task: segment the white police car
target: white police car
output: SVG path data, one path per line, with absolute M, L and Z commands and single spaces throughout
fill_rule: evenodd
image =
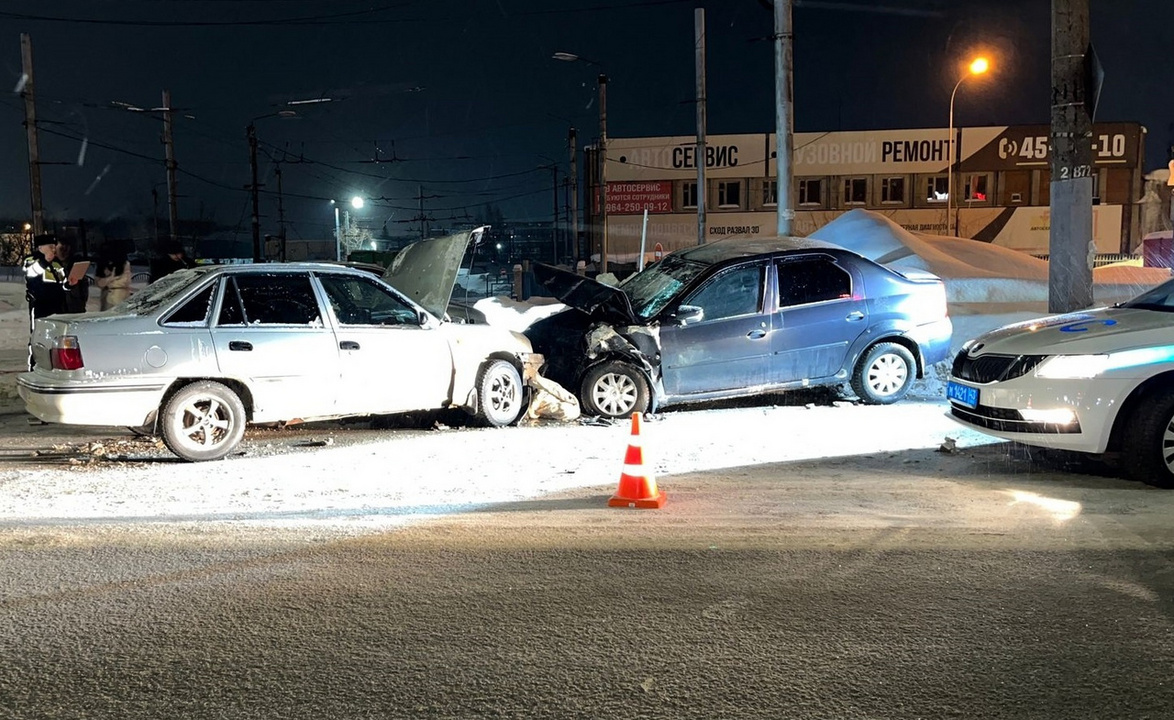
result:
M 1173 279 L 1129 301 L 1112 307 L 1047 317 L 1002 327 L 967 342 L 955 358 L 947 391 L 951 417 L 963 425 L 1000 438 L 1037 446 L 1116 456 L 1128 476 L 1161 487 L 1174 488 L 1174 283 Z

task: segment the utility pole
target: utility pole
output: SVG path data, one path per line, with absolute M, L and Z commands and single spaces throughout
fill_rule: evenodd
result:
M 1089 0 L 1052 0 L 1052 61 L 1050 223 L 1049 248 L 1049 312 L 1061 314 L 1093 305 L 1092 270 L 1095 247 L 1092 231 L 1092 124 L 1086 75 L 1089 50 Z
M 251 183 L 249 187 L 251 192 L 252 212 L 251 224 L 253 251 L 253 263 L 260 263 L 263 259 L 260 234 L 259 205 L 259 188 L 257 172 L 257 140 L 254 125 L 251 121 L 247 127 L 247 136 L 250 153 Z
M 697 171 L 697 245 L 703 245 L 706 240 L 706 207 L 707 203 L 706 182 L 706 97 L 705 18 L 704 8 L 695 8 L 695 68 L 696 90 L 696 114 L 697 134 L 695 151 Z
M 578 191 L 577 172 L 577 144 L 575 127 L 570 127 L 568 134 L 568 141 L 570 165 L 570 254 L 574 260 L 581 256 L 579 251 L 578 208 L 577 195 Z
M 557 166 L 553 162 L 551 166 L 552 174 L 552 191 L 553 213 L 552 236 L 552 264 L 557 265 L 559 261 L 558 255 L 559 243 L 559 224 L 560 220 L 558 170 Z
M 178 242 L 178 220 L 176 174 L 176 164 L 174 158 L 172 127 L 172 112 L 169 91 L 164 90 L 162 94 L 164 117 L 164 138 L 169 204 L 170 237 L 173 242 Z
M 792 234 L 792 223 L 795 213 L 792 203 L 793 107 L 793 49 L 792 0 L 774 0 L 775 59 L 776 133 L 776 187 L 777 233 L 780 237 Z
M 286 230 L 284 221 L 282 185 L 281 165 L 279 160 L 275 165 L 275 174 L 277 183 L 278 199 L 279 234 L 280 250 L 280 262 L 287 262 L 287 256 Z
M 21 92 L 25 108 L 25 121 L 28 151 L 32 223 L 32 233 L 34 237 L 44 232 L 44 217 L 36 119 L 31 38 L 27 33 L 22 33 L 21 38 L 23 82 Z
M 600 74 L 598 78 L 600 125 L 600 137 L 597 155 L 599 166 L 599 192 L 601 231 L 600 255 L 601 259 L 599 272 L 608 273 L 608 254 L 609 250 L 607 201 L 608 195 L 606 174 L 607 164 L 607 139 L 606 124 L 607 120 L 606 105 L 606 90 L 608 79 L 606 75 Z

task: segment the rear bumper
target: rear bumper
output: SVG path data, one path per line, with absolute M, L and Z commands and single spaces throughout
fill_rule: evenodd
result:
M 952 322 L 947 316 L 939 320 L 918 326 L 909 332 L 908 336 L 917 343 L 922 355 L 922 364 L 926 367 L 951 359 Z
M 166 383 L 143 383 L 127 384 L 60 382 L 49 381 L 33 373 L 22 373 L 17 380 L 18 391 L 29 413 L 45 422 L 80 425 L 134 427 L 144 425 L 152 413 L 157 409 L 166 389 Z

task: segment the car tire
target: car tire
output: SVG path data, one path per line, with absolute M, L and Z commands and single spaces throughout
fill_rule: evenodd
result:
M 160 425 L 164 442 L 170 451 L 182 459 L 193 462 L 220 460 L 235 450 L 242 440 L 247 422 L 244 406 L 236 394 L 223 384 L 212 381 L 199 381 L 183 387 L 167 400 L 162 410 Z
M 912 354 L 902 345 L 891 342 L 881 342 L 868 349 L 858 362 L 851 379 L 851 386 L 856 395 L 866 404 L 891 404 L 903 398 L 908 392 L 916 376 L 916 366 Z
M 580 394 L 583 407 L 587 413 L 607 418 L 617 419 L 629 417 L 634 413 L 647 411 L 649 404 L 649 386 L 643 375 L 631 365 L 616 361 L 611 361 L 595 366 L 588 371 L 583 380 Z
M 524 394 L 521 376 L 513 364 L 504 360 L 493 360 L 483 367 L 478 383 L 478 417 L 484 424 L 494 427 L 503 427 L 513 424 L 520 416 L 524 408 Z
M 1174 392 L 1159 392 L 1142 400 L 1130 417 L 1122 444 L 1122 468 L 1129 478 L 1162 488 L 1174 489 Z

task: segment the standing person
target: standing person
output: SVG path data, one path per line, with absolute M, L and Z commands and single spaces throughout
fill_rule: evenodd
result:
M 64 292 L 64 313 L 81 313 L 86 312 L 89 298 L 91 280 L 85 273 L 71 283 L 71 274 L 76 263 L 87 260 L 81 253 L 74 253 L 70 242 L 66 240 L 59 240 L 56 250 L 56 258 L 61 264 L 65 273 Z
M 107 310 L 120 303 L 128 297 L 130 293 L 132 274 L 132 269 L 126 253 L 113 249 L 108 252 L 104 253 L 96 274 L 96 284 L 100 289 L 100 310 Z
M 151 265 L 149 282 L 153 282 L 178 270 L 195 267 L 194 261 L 188 258 L 182 244 L 177 241 L 167 241 L 162 247 L 163 256 L 154 260 Z
M 35 236 L 33 251 L 22 260 L 26 284 L 26 297 L 29 307 L 30 333 L 28 361 L 28 369 L 33 370 L 32 335 L 36 319 L 64 311 L 64 290 L 65 274 L 62 265 L 56 260 L 57 240 L 51 233 Z

